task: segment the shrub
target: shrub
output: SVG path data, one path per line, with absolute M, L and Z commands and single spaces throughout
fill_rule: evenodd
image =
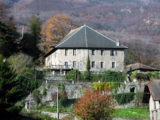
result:
M 138 80 L 149 81 L 150 80 L 150 76 L 148 74 L 142 73 L 138 73 L 137 72 L 136 77 Z
M 124 82 L 122 81 L 126 80 L 126 74 L 125 74 L 121 72 L 110 71 L 106 71 L 103 75 L 103 78 L 105 82 Z
M 74 109 L 73 111 L 75 114 L 76 115 L 82 118 L 82 119 L 89 120 L 95 120 L 106 119 L 110 114 L 114 112 L 113 105 L 112 97 L 110 96 L 108 96 L 101 94 L 101 92 L 93 90 L 87 90 L 84 95 L 85 96 L 83 96 L 79 99 L 77 101 L 75 105 L 74 104 Z M 108 90 L 105 91 L 108 92 L 109 92 L 109 88 Z
M 90 71 L 87 71 L 83 72 L 79 74 L 80 76 L 80 80 L 83 81 L 97 81 L 101 80 L 99 81 L 110 82 L 124 82 L 122 81 L 126 80 L 126 74 L 122 72 L 108 71 L 107 71 L 104 73 L 99 74 L 95 73 L 91 73 Z M 67 74 L 65 75 L 65 79 L 68 80 L 75 80 L 77 79 L 77 75 L 78 71 L 77 70 L 73 70 L 71 71 Z
M 68 93 L 64 92 L 59 93 L 61 92 L 58 93 L 58 98 L 61 106 L 65 106 L 67 102 L 68 98 L 67 99 L 67 94 Z M 57 92 L 55 92 L 51 94 L 51 97 L 54 102 L 57 102 Z
M 76 80 L 77 76 L 78 75 L 76 75 L 78 71 L 76 70 L 71 70 L 70 72 L 65 75 L 65 79 L 70 81 L 75 80 Z
M 154 79 L 158 79 L 160 74 L 160 72 L 149 72 L 148 74 L 151 79 L 154 78 Z
M 91 74 L 91 80 L 93 81 L 97 81 L 95 82 L 103 80 L 103 74 Z
M 121 105 L 131 102 L 133 100 L 134 100 L 135 93 L 122 93 L 114 95 L 114 99 L 116 100 L 119 105 Z
M 104 91 L 106 87 L 106 83 L 102 82 L 104 83 L 100 82 L 102 83 L 95 82 L 92 84 L 94 89 L 100 91 Z
M 55 93 L 51 93 L 51 97 L 54 102 L 57 100 L 57 92 L 53 92 Z M 58 99 L 60 99 L 61 95 L 62 94 L 58 93 Z
M 55 118 L 53 118 L 48 115 L 46 115 L 42 114 L 41 116 L 40 114 L 40 118 L 43 120 L 58 120 Z
M 35 89 L 39 87 L 41 87 L 39 86 L 43 83 L 42 82 L 41 80 L 37 80 L 36 78 L 36 80 L 31 78 L 26 75 L 21 75 L 17 76 L 17 79 L 19 79 L 20 84 L 21 82 L 20 87 L 26 90 L 23 92 L 23 93 L 27 95 Z
M 131 78 L 132 80 L 135 79 L 138 72 L 137 70 L 131 73 Z
M 68 99 L 67 96 L 67 92 L 66 94 L 64 83 L 57 83 L 56 85 L 59 89 L 58 98 L 60 102 L 61 105 L 64 106 L 65 106 Z M 53 101 L 55 102 L 57 99 L 57 92 L 53 93 L 51 95 Z
M 92 84 L 94 89 L 100 91 L 105 91 L 106 88 L 110 88 L 110 89 L 115 91 L 116 94 L 118 88 L 122 85 L 124 85 L 124 83 L 116 82 L 104 82 L 98 83 L 100 82 L 95 82 Z
M 36 103 L 39 104 L 41 101 L 40 93 L 38 89 L 35 89 L 32 94 L 33 94 L 33 97 Z
M 90 81 L 91 77 L 90 79 L 91 75 L 90 71 L 86 71 L 80 74 L 80 79 L 83 81 Z
M 47 90 L 44 86 L 42 90 L 42 94 L 44 97 L 47 93 Z
M 136 107 L 140 107 L 142 103 L 143 95 L 143 93 L 141 92 L 137 92 L 135 95 L 135 105 Z

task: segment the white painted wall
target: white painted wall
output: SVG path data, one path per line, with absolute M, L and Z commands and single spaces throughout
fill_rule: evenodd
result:
M 150 114 L 150 120 L 154 120 L 156 119 L 153 119 L 153 115 L 154 117 L 153 112 L 155 109 L 156 111 L 156 116 L 157 116 L 156 120 L 159 120 L 160 120 L 160 105 L 159 101 L 154 101 L 151 95 L 150 98 L 149 104 Z
M 124 51 L 122 50 L 116 50 L 117 52 L 118 53 L 114 56 L 110 56 L 110 50 L 104 50 L 104 54 L 105 55 L 101 56 L 101 50 L 95 50 L 95 55 L 92 55 L 92 51 L 87 49 L 76 49 L 76 56 L 73 56 L 73 49 L 68 49 L 68 52 L 66 57 L 65 54 L 65 49 L 58 49 L 53 53 L 47 57 L 46 56 L 45 62 L 45 66 L 58 65 L 64 65 L 65 60 L 67 63 L 68 61 L 68 65 L 73 65 L 73 61 L 76 61 L 76 65 L 75 69 L 78 69 L 80 71 L 84 71 L 86 70 L 86 66 L 87 62 L 88 54 L 89 53 L 91 63 L 93 61 L 95 61 L 95 67 L 90 69 L 92 70 L 90 71 L 98 72 L 102 72 L 108 70 L 123 71 L 124 69 Z M 100 64 L 100 62 L 104 62 L 104 68 L 101 69 Z M 114 68 L 112 68 L 112 62 L 114 62 L 116 63 L 116 67 Z

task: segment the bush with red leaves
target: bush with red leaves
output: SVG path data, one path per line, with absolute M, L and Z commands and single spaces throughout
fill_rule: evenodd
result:
M 85 96 L 83 96 L 79 99 L 77 101 L 75 105 L 74 106 L 74 110 L 73 110 L 75 114 L 76 115 L 80 117 L 84 120 L 97 120 L 104 119 L 108 117 L 109 117 L 110 114 L 114 112 L 113 105 L 114 105 L 113 102 L 112 97 L 109 95 L 105 95 L 98 91 L 97 91 L 90 89 L 92 90 L 87 90 L 84 95 Z M 108 88 L 105 92 L 105 93 L 109 93 L 110 91 Z

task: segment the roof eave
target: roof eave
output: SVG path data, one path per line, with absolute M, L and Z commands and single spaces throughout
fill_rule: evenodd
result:
M 122 50 L 123 49 L 128 49 L 126 48 L 118 47 L 120 48 L 116 47 L 118 48 L 114 47 L 116 48 L 112 48 L 100 47 L 56 47 L 56 49 L 118 49 Z
M 44 54 L 45 59 L 47 57 L 57 50 L 55 47 L 54 49 L 53 49 L 50 51 L 45 55 Z

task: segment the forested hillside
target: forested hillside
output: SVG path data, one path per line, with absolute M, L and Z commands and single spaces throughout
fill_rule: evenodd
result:
M 115 40 L 120 40 L 120 42 L 130 47 L 127 52 L 127 58 L 130 59 L 127 63 L 127 64 L 135 62 L 142 62 L 149 65 L 153 66 L 158 67 L 160 59 L 160 13 L 159 14 L 160 8 L 160 0 L 5 0 L 8 6 L 10 15 L 14 16 L 17 25 L 25 25 L 28 31 L 28 24 L 31 19 L 33 15 L 35 15 L 40 18 L 42 25 L 52 16 L 59 14 L 67 14 L 78 26 L 86 24 L 100 31 L 109 36 Z M 4 0 L 0 0 L 1 1 L 5 2 Z M 44 43 L 47 44 L 49 43 Z

